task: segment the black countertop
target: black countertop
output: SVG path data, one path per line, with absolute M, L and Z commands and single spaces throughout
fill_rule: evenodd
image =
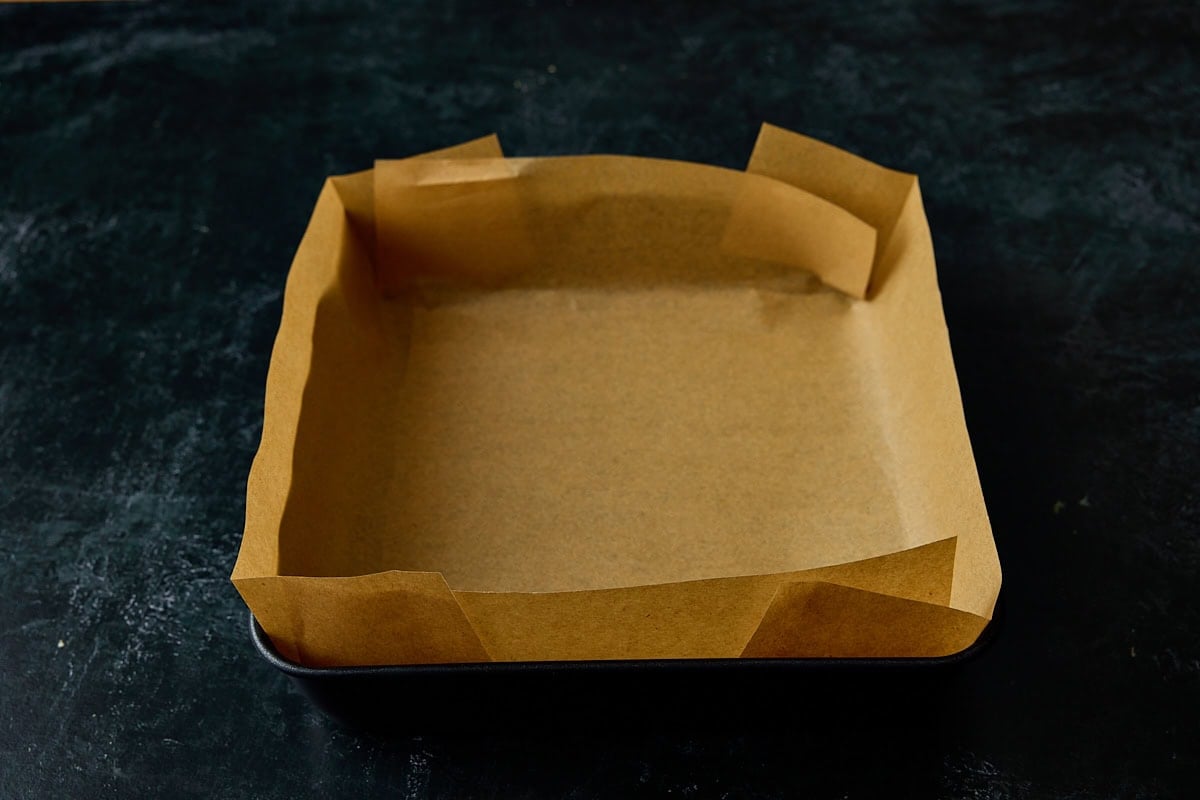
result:
M 914 796 L 988 798 L 1189 797 L 1200 785 L 1200 157 L 1200 13 L 1192 3 L 723 3 L 529 2 L 507 8 L 474 2 L 202 4 L 175 2 L 0 7 L 0 797 L 173 796 L 628 797 Z M 994 645 L 944 687 L 937 713 L 900 717 L 886 703 L 852 721 L 800 710 L 779 726 L 593 728 L 589 725 L 432 734 L 383 741 L 347 733 L 327 721 L 250 649 L 243 606 L 228 579 L 240 537 L 246 473 L 260 434 L 264 380 L 287 268 L 324 176 L 498 131 L 510 155 L 617 152 L 742 166 L 762 119 L 809 134 L 921 176 L 969 428 L 1005 572 L 1006 624 Z

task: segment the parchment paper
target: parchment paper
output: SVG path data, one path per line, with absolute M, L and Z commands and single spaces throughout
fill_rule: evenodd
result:
M 327 181 L 290 272 L 268 383 L 263 438 L 249 479 L 246 531 L 232 579 L 283 655 L 309 665 L 659 657 L 930 656 L 954 653 L 973 642 L 992 613 L 1001 575 L 966 431 L 936 281 L 932 245 L 915 179 L 782 129 L 764 126 L 746 171 L 620 156 L 505 159 L 494 137 Z

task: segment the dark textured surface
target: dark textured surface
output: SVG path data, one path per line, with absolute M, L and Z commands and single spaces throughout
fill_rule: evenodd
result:
M 567 4 L 535 1 L 508 9 L 473 3 L 261 3 L 238 9 L 185 3 L 0 8 L 0 797 L 362 795 L 376 791 L 398 797 L 681 796 L 1190 797 L 1200 786 L 1200 191 L 1200 14 L 1191 3 L 853 3 L 814 8 L 762 3 Z M 239 540 L 245 476 L 260 432 L 264 378 L 287 268 L 324 175 L 498 131 L 510 154 L 619 152 L 742 165 L 762 119 L 823 138 L 922 177 L 966 411 L 1005 570 L 1008 622 L 997 644 L 941 692 L 932 710 L 902 719 L 886 702 L 848 719 L 792 708 L 785 726 L 432 734 L 383 743 L 333 728 L 251 651 L 242 606 L 227 578 Z

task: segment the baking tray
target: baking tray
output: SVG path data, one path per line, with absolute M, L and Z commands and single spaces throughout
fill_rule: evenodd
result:
M 968 648 L 991 617 L 1002 577 L 965 426 L 937 283 L 932 243 L 915 176 L 886 169 L 807 137 L 764 125 L 745 171 L 624 155 L 505 159 L 495 137 L 326 180 L 289 274 L 283 315 L 268 377 L 263 436 L 248 482 L 246 526 L 232 580 L 280 654 L 311 667 L 494 662 L 691 659 L 936 658 Z
M 252 614 L 248 615 L 250 639 L 265 662 L 289 677 L 297 689 L 317 708 L 345 728 L 377 735 L 402 735 L 426 731 L 579 727 L 597 728 L 660 725 L 691 728 L 749 724 L 759 727 L 795 722 L 788 710 L 810 714 L 827 712 L 840 718 L 858 713 L 935 714 L 963 666 L 976 659 L 995 640 L 1003 619 L 1003 602 L 974 644 L 956 654 L 934 658 L 679 659 L 507 662 L 313 668 L 295 663 L 280 655 Z

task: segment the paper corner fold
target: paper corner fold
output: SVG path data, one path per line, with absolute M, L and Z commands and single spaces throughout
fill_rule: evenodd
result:
M 874 263 L 866 291 L 870 291 L 879 270 L 879 262 L 888 249 L 893 230 L 917 184 L 917 175 L 888 168 L 834 145 L 764 122 L 761 127 L 746 167 L 748 173 L 764 175 L 805 190 L 842 208 L 874 228 L 877 233 Z
M 318 667 L 486 662 L 492 659 L 441 573 L 390 571 L 350 577 L 271 576 L 239 579 L 234 582 L 255 617 L 280 652 L 301 664 Z
M 825 582 L 803 581 L 781 584 L 761 622 L 742 652 L 742 658 L 945 658 L 964 651 L 976 642 L 988 623 L 986 618 L 946 606 L 906 599 Z

